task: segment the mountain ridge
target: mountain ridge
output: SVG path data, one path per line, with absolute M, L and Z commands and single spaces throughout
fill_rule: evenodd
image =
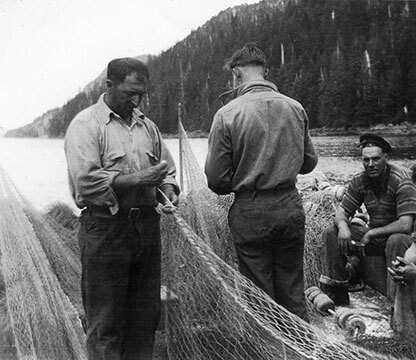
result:
M 255 41 L 268 57 L 268 79 L 276 84 L 281 92 L 301 102 L 309 115 L 311 128 L 333 127 L 337 128 L 368 127 L 378 124 L 416 123 L 416 2 L 388 2 L 381 0 L 264 0 L 258 3 L 250 5 L 245 4 L 223 10 L 167 50 L 158 55 L 148 55 L 147 62 L 151 76 L 148 95 L 143 104 L 143 110 L 159 127 L 163 133 L 175 133 L 177 128 L 178 102 L 183 104 L 183 124 L 188 131 L 209 131 L 213 116 L 221 105 L 217 95 L 232 87 L 231 75 L 224 70 L 224 60 L 245 43 Z M 75 114 L 93 103 L 105 89 L 103 73 L 49 119 L 46 137 L 62 137 Z M 17 129 L 13 136 L 23 133 Z

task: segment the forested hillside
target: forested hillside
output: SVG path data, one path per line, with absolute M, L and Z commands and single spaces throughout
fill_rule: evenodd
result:
M 147 62 L 151 73 L 149 95 L 143 105 L 146 114 L 157 123 L 164 133 L 175 133 L 177 125 L 178 102 L 184 103 L 184 123 L 187 130 L 209 130 L 213 115 L 220 106 L 218 95 L 231 87 L 231 76 L 223 68 L 225 59 L 247 42 L 254 41 L 262 48 L 268 57 L 269 79 L 277 84 L 280 91 L 300 101 L 309 113 L 311 127 L 337 127 L 366 126 L 385 123 L 416 122 L 416 2 L 403 0 L 264 0 L 257 4 L 240 6 L 223 11 L 171 48 L 157 56 L 150 56 Z M 62 136 L 75 113 L 94 102 L 105 87 L 102 80 L 78 95 L 64 106 L 50 122 L 49 136 Z

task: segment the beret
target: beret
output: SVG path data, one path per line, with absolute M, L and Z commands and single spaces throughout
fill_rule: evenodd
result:
M 359 147 L 363 148 L 369 146 L 375 146 L 380 147 L 383 151 L 384 153 L 388 153 L 392 152 L 392 148 L 390 144 L 383 138 L 382 137 L 375 134 L 370 133 L 366 133 L 362 135 L 361 135 L 359 139 L 360 143 Z

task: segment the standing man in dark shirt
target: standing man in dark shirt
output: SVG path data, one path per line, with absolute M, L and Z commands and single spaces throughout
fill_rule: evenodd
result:
M 154 336 L 160 318 L 160 272 L 161 260 L 159 214 L 155 209 L 159 200 L 157 191 L 162 191 L 173 204 L 177 204 L 179 191 L 175 178 L 175 168 L 173 160 L 161 137 L 158 127 L 139 110 L 138 106 L 146 92 L 149 75 L 147 67 L 138 60 L 131 58 L 113 59 L 107 66 L 107 91 L 99 99 L 97 103 L 79 113 L 70 124 L 65 139 L 65 152 L 68 165 L 69 185 L 75 203 L 82 210 L 79 237 L 82 267 L 82 293 L 86 319 L 88 358 L 92 360 L 117 359 L 152 359 Z
M 354 176 L 336 213 L 334 220 L 334 224 L 323 233 L 322 262 L 322 274 L 320 278 L 320 285 L 323 291 L 333 299 L 336 305 L 345 305 L 349 303 L 348 289 L 349 281 L 346 269 L 346 255 L 357 254 L 358 248 L 363 248 L 366 256 L 385 256 L 389 265 L 398 256 L 403 256 L 407 248 L 411 245 L 412 241 L 410 234 L 413 228 L 414 218 L 416 214 L 416 187 L 409 175 L 401 169 L 387 162 L 387 154 L 392 151 L 390 144 L 383 138 L 375 134 L 367 133 L 360 136 L 360 144 L 364 171 Z M 350 220 L 363 203 L 369 215 L 369 226 L 362 226 L 351 224 Z M 387 297 L 393 301 L 395 288 L 393 281 L 387 277 Z
M 302 106 L 296 101 L 278 92 L 277 87 L 272 83 L 265 80 L 266 68 L 266 59 L 264 53 L 254 44 L 250 43 L 234 53 L 228 63 L 235 80 L 241 84 L 228 94 L 234 99 L 218 111 L 214 118 L 209 138 L 209 145 L 205 168 L 209 188 L 218 194 L 235 193 L 235 200 L 229 212 L 229 222 L 231 233 L 236 249 L 240 272 L 271 296 L 275 301 L 303 319 L 307 320 L 306 304 L 303 293 L 304 280 L 303 265 L 304 236 L 305 217 L 301 199 L 295 186 L 297 175 L 307 173 L 313 170 L 317 162 L 317 157 L 308 130 L 308 118 Z

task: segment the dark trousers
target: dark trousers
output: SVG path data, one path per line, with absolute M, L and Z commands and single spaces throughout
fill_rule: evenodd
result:
M 160 269 L 161 265 L 159 215 L 130 223 L 126 220 L 115 218 L 106 218 L 98 216 L 89 210 L 82 212 L 79 238 L 82 266 L 82 290 L 83 302 L 86 315 L 86 324 L 88 359 L 93 360 L 126 359 L 152 359 L 154 336 L 160 317 Z
M 279 192 L 260 192 L 256 194 L 237 194 L 228 216 L 230 230 L 236 250 L 240 272 L 268 294 L 279 304 L 305 320 L 308 320 L 304 292 L 303 255 L 304 250 L 305 224 L 305 217 L 300 197 L 295 187 Z
M 341 253 L 338 243 L 338 231 L 335 226 L 331 226 L 324 231 L 322 238 L 322 249 L 321 253 L 322 269 L 322 273 L 320 278 L 320 282 L 327 285 L 348 287 L 348 276 L 345 267 L 347 259 L 345 255 Z M 396 233 L 384 238 L 375 239 L 365 246 L 365 256 L 385 256 L 386 260 L 387 266 L 391 266 L 391 261 L 396 259 L 396 256 L 404 256 L 407 248 L 411 245 L 412 241 L 410 235 L 400 233 Z M 356 241 L 360 241 L 369 228 L 362 227 L 357 225 L 351 225 L 350 228 L 352 235 L 352 240 Z M 390 300 L 394 299 L 395 285 L 391 278 L 386 273 L 387 279 L 387 296 Z M 357 248 L 352 247 L 348 255 L 360 255 Z

